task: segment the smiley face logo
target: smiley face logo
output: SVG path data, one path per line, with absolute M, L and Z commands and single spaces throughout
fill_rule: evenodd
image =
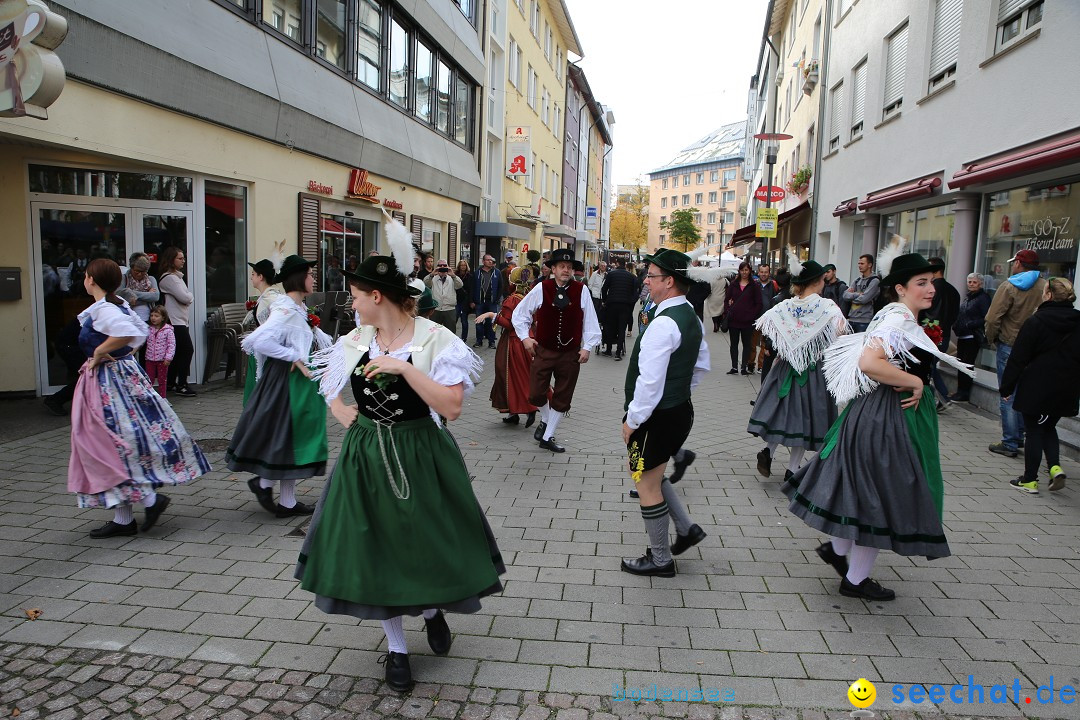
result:
M 857 708 L 864 709 L 872 705 L 876 698 L 876 688 L 872 683 L 864 678 L 860 678 L 851 685 L 848 690 L 848 698 L 852 705 Z

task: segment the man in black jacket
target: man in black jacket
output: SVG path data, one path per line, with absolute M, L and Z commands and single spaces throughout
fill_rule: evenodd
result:
M 822 297 L 832 300 L 841 310 L 846 317 L 848 310 L 850 303 L 843 298 L 844 292 L 848 289 L 848 285 L 843 281 L 837 278 L 835 265 L 830 263 L 823 267 L 826 271 L 825 278 L 825 285 L 822 293 Z
M 936 291 L 931 306 L 923 315 L 923 319 L 938 322 L 942 332 L 942 339 L 938 350 L 948 353 L 952 329 L 958 317 L 960 305 L 960 294 L 944 277 L 944 272 L 939 270 L 934 273 L 933 285 Z M 939 412 L 947 410 L 951 404 L 943 377 L 935 364 L 932 376 L 933 384 L 939 395 L 937 406 Z M 937 257 L 930 257 L 928 262 L 944 267 L 944 259 Z
M 602 354 L 610 357 L 614 346 L 616 360 L 621 360 L 625 350 L 626 333 L 630 324 L 632 311 L 638 296 L 638 287 L 636 278 L 625 269 L 625 261 L 620 259 L 616 261 L 616 268 L 608 272 L 601 289 L 601 301 L 604 308 L 604 320 L 603 324 L 605 348 Z

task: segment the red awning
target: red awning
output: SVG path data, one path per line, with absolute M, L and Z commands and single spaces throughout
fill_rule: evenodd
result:
M 727 247 L 734 247 L 750 243 L 756 240 L 755 234 L 756 230 L 756 223 L 738 229 L 732 236 L 732 240 Z
M 758 239 L 755 235 L 756 231 L 756 223 L 738 229 L 732 236 L 732 240 L 727 247 L 734 247 L 750 243 Z M 777 224 L 778 229 L 802 214 L 811 211 L 809 201 L 805 201 L 799 205 L 778 215 Z
M 323 216 L 320 220 L 321 228 L 322 232 L 329 232 L 339 234 L 344 234 L 344 227 L 339 223 L 331 218 Z
M 243 218 L 243 202 L 241 199 L 232 197 L 206 193 L 205 198 L 206 206 L 214 209 L 230 218 Z
M 855 213 L 857 209 L 857 198 L 838 204 L 831 214 L 835 217 L 843 217 L 851 215 Z
M 920 179 L 911 183 L 875 192 L 869 193 L 863 201 L 859 203 L 858 208 L 862 210 L 897 204 L 921 197 L 932 195 L 942 183 L 941 177 L 934 176 Z
M 994 157 L 965 164 L 962 169 L 954 173 L 947 186 L 953 189 L 1010 178 L 1041 170 L 1049 169 L 1080 160 L 1080 130 L 1073 133 L 1034 145 L 1025 149 Z

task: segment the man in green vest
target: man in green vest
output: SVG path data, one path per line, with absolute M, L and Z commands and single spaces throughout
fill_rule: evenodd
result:
M 687 525 L 688 515 L 670 483 L 663 477 L 668 461 L 679 451 L 687 439 L 693 424 L 692 390 L 711 366 L 701 322 L 685 296 L 693 282 L 687 274 L 691 259 L 683 253 L 663 248 L 645 260 L 650 263 L 644 282 L 654 304 L 644 332 L 640 334 L 631 355 L 625 382 L 625 415 L 622 430 L 628 454 L 630 472 L 638 490 L 640 507 L 650 542 L 650 549 L 640 558 L 622 560 L 621 569 L 631 574 L 665 577 L 675 577 L 676 567 L 672 557 L 705 539 L 705 532 L 696 523 Z M 677 540 L 671 545 L 668 530 L 670 513 L 676 514 Z

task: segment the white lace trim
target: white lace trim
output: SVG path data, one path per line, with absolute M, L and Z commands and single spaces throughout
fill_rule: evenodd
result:
M 812 364 L 818 362 L 827 348 L 833 344 L 837 338 L 847 332 L 843 317 L 835 303 L 814 294 L 804 299 L 794 298 L 788 299 L 766 312 L 756 323 L 757 328 L 772 342 L 777 355 L 787 361 L 797 373 L 802 373 Z

